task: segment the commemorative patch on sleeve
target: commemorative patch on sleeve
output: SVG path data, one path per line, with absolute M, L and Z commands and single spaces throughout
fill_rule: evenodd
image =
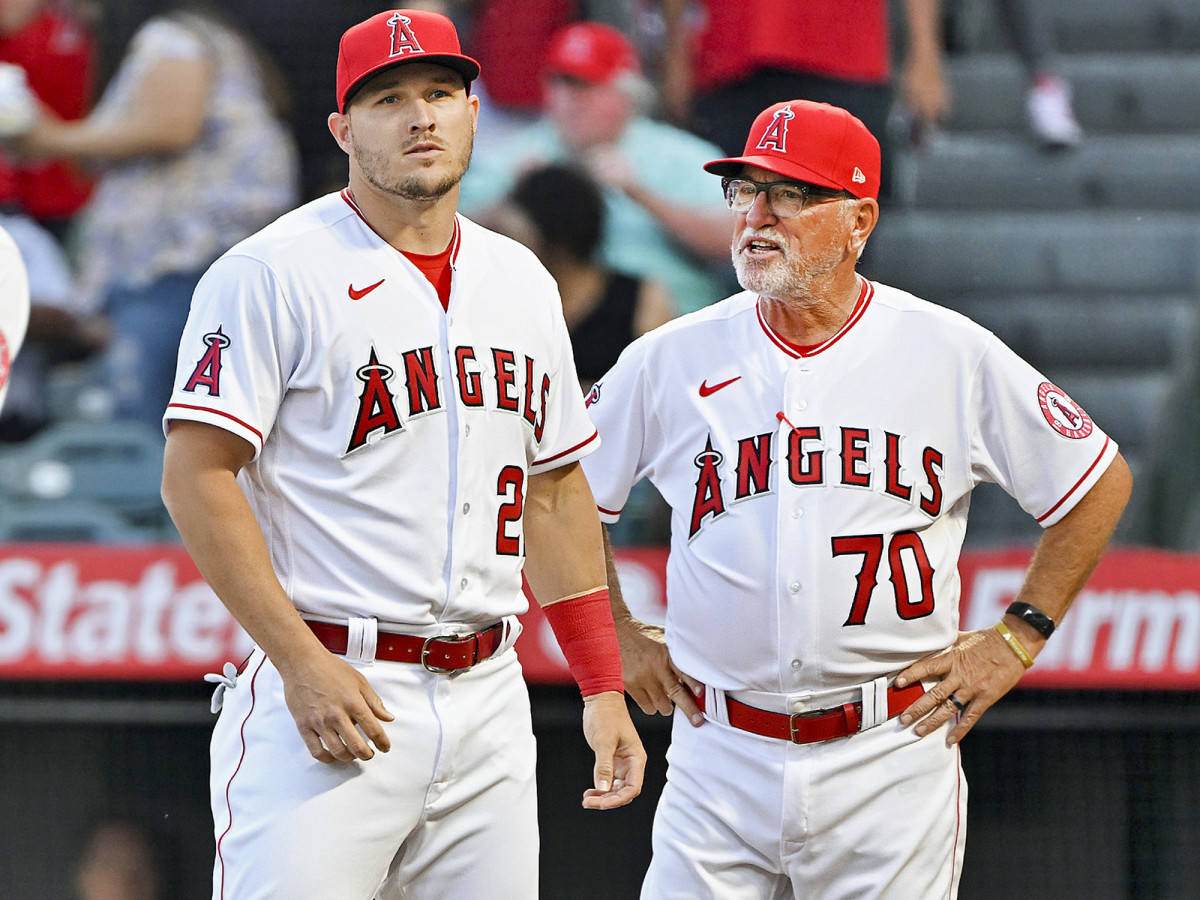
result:
M 1093 432 L 1094 425 L 1088 414 L 1062 390 L 1050 382 L 1043 382 L 1038 389 L 1039 404 L 1046 420 L 1055 431 L 1070 439 L 1083 439 Z

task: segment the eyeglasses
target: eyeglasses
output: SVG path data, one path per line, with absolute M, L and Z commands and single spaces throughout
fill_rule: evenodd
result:
M 799 214 L 803 209 L 821 201 L 849 198 L 853 195 L 845 191 L 791 181 L 759 182 L 747 179 L 725 177 L 722 181 L 726 202 L 731 210 L 742 214 L 749 211 L 760 191 L 766 191 L 768 208 L 776 217 L 787 218 Z

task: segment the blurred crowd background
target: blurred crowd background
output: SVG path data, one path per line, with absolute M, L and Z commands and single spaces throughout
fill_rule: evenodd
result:
M 449 14 L 482 70 L 480 132 L 460 203 L 464 213 L 531 246 L 559 283 L 585 391 L 636 335 L 737 291 L 728 258 L 729 220 L 717 183 L 700 165 L 739 151 L 750 120 L 773 101 L 799 97 L 842 104 L 868 123 L 885 147 L 884 215 L 861 263 L 864 274 L 964 312 L 991 329 L 1073 396 L 1120 444 L 1135 473 L 1135 494 L 1118 542 L 1200 551 L 1200 3 L 1188 0 L 447 0 L 412 4 Z M 298 203 L 345 186 L 347 161 L 328 134 L 338 37 L 381 6 L 360 0 L 227 0 L 202 4 L 136 0 L 0 0 L 0 62 L 19 65 L 43 108 L 33 123 L 0 145 L 0 223 L 17 241 L 29 270 L 33 312 L 0 425 L 0 541 L 152 542 L 177 539 L 158 499 L 164 409 L 192 288 L 208 264 L 228 247 Z M 123 808 L 89 821 L 69 848 L 77 866 L 57 872 L 57 888 L 84 900 L 204 896 L 204 889 L 168 887 L 157 814 Z M 1183 839 L 1173 832 L 1143 849 L 1126 849 L 1111 881 L 1078 881 L 1044 896 L 1195 897 Z M 177 737 L 130 726 L 91 735 L 113 749 L 126 739 L 137 746 L 106 782 L 144 798 L 178 780 L 153 757 L 181 753 Z M 1039 530 L 1005 495 L 983 486 L 974 502 L 968 548 L 1033 542 Z M 1157 733 L 1125 735 L 1074 772 L 1180 767 L 1179 753 L 1156 743 Z M 614 538 L 634 546 L 665 542 L 667 517 L 650 488 L 633 498 Z M 1071 735 L 1040 736 L 1038 759 L 1070 780 Z M 602 898 L 606 888 L 548 886 L 547 896 Z M 986 818 L 1004 798 L 984 780 L 976 809 Z M 630 830 L 648 851 L 648 820 L 629 818 Z M 203 750 L 191 736 L 182 756 L 203 769 Z M 549 712 L 541 727 L 569 731 L 570 718 Z M 1005 767 L 981 751 L 979 765 L 1004 780 Z M 1145 818 L 1152 801 L 1135 797 L 1128 808 Z

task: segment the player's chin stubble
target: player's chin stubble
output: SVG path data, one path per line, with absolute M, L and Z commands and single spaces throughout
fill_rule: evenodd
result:
M 387 165 L 392 157 L 386 153 L 378 152 L 358 155 L 358 165 L 367 181 L 380 191 L 411 201 L 434 201 L 441 198 L 460 182 L 466 171 L 471 158 L 473 147 L 473 141 L 467 145 L 458 165 L 440 179 L 432 183 L 420 174 L 389 178 Z

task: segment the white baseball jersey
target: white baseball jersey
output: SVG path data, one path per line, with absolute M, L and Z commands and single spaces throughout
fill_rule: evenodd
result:
M 527 608 L 520 588 L 523 557 L 522 510 L 528 475 L 578 460 L 598 443 L 579 394 L 572 353 L 555 284 L 530 251 L 459 216 L 452 258 L 455 278 L 447 311 L 422 273 L 375 233 L 345 193 L 328 195 L 293 211 L 223 255 L 200 281 L 182 340 L 175 390 L 165 418 L 197 420 L 224 428 L 252 443 L 256 456 L 240 477 L 266 538 L 281 584 L 302 613 L 341 619 L 356 615 L 420 628 L 445 622 L 487 624 Z
M 8 232 L 0 227 L 0 409 L 7 395 L 13 362 L 24 341 L 30 310 L 30 296 L 27 270 L 20 251 Z
M 672 509 L 671 546 L 667 570 L 666 640 L 680 670 L 715 688 L 781 694 L 849 687 L 897 672 L 923 656 L 950 646 L 957 635 L 960 582 L 956 567 L 967 523 L 970 490 L 981 481 L 996 481 L 1045 527 L 1061 519 L 1098 479 L 1118 451 L 1115 444 L 1063 393 L 981 327 L 962 316 L 898 290 L 862 280 L 858 306 L 838 333 L 814 349 L 792 347 L 766 324 L 754 294 L 743 293 L 667 324 L 634 342 L 589 397 L 589 410 L 604 445 L 583 463 L 604 521 L 616 521 L 633 483 L 649 477 Z

